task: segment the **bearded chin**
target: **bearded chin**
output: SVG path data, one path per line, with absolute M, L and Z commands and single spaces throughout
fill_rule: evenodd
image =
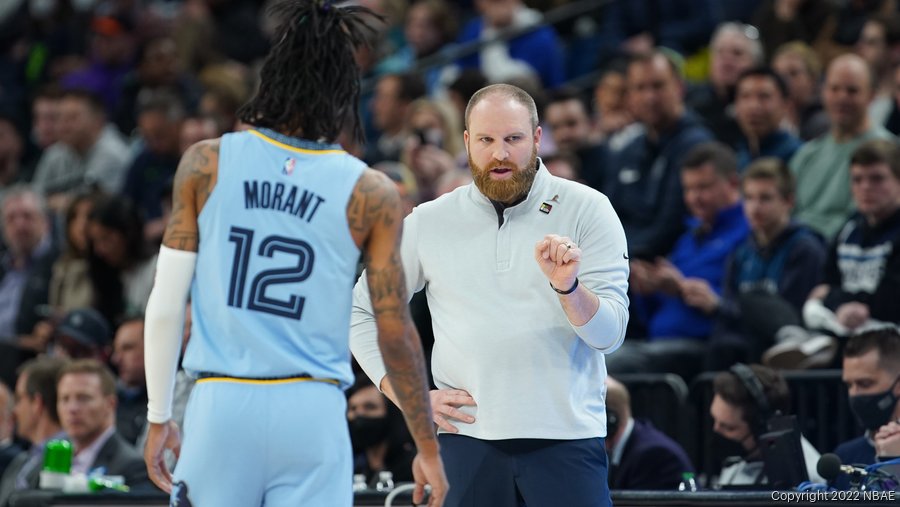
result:
M 477 166 L 469 154 L 469 163 L 474 182 L 480 191 L 491 200 L 507 204 L 514 202 L 527 194 L 533 183 L 536 173 L 537 150 L 535 146 L 532 152 L 529 162 L 525 167 L 516 167 L 513 172 L 512 177 L 504 180 L 493 180 L 489 174 L 495 165 L 484 167 Z

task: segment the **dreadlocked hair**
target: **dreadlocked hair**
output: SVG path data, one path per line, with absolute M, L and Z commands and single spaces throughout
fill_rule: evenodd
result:
M 337 6 L 326 0 L 286 0 L 274 5 L 269 13 L 276 19 L 283 20 L 275 32 L 274 45 L 264 61 L 260 75 L 260 86 L 255 96 L 238 110 L 238 117 L 244 122 L 312 140 L 335 141 L 346 121 L 352 121 L 353 135 L 359 140 L 363 139 L 357 104 L 359 95 L 359 71 L 354 58 L 354 49 L 367 44 L 373 29 L 366 21 L 365 15 L 383 23 L 383 18 L 367 8 L 359 6 Z

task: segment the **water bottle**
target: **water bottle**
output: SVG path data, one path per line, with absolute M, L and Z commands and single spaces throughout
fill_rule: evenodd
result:
M 695 474 L 692 472 L 684 472 L 682 475 L 682 480 L 679 485 L 678 488 L 679 491 L 687 491 L 694 492 L 698 491 L 698 487 L 695 478 Z
M 366 480 L 366 476 L 363 474 L 353 474 L 353 482 L 352 489 L 354 493 L 355 493 L 367 490 L 368 486 Z
M 71 467 L 73 451 L 70 441 L 58 439 L 60 440 L 51 440 L 45 445 L 44 454 L 44 461 L 39 480 L 39 487 L 42 489 L 62 489 L 65 481 L 65 477 L 69 474 Z
M 376 484 L 376 490 L 380 492 L 389 492 L 394 488 L 394 484 L 392 476 L 392 472 L 388 471 L 381 471 L 378 475 L 378 480 Z

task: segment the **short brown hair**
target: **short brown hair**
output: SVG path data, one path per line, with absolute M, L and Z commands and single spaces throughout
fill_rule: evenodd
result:
M 715 376 L 713 382 L 713 392 L 728 403 L 741 409 L 743 419 L 753 428 L 761 427 L 759 423 L 763 415 L 758 404 L 737 374 L 732 371 L 722 371 Z M 780 373 L 770 368 L 756 364 L 748 366 L 759 381 L 768 404 L 770 415 L 779 411 L 783 414 L 788 414 L 790 410 L 790 392 L 786 381 Z
M 414 2 L 410 2 L 427 8 L 431 21 L 437 29 L 439 39 L 442 45 L 454 40 L 459 29 L 459 14 L 454 5 L 444 0 L 418 0 Z M 411 10 L 411 5 L 410 8 L 403 7 L 408 15 Z
M 816 52 L 807 44 L 801 41 L 792 41 L 779 46 L 776 50 L 772 59 L 773 61 L 777 58 L 783 55 L 792 54 L 798 56 L 801 60 L 806 68 L 807 73 L 816 81 L 820 79 L 822 74 L 822 64 Z
M 50 418 L 54 423 L 59 424 L 59 419 L 57 409 L 57 384 L 60 372 L 66 364 L 65 360 L 58 358 L 43 357 L 27 361 L 19 367 L 17 371 L 18 375 L 26 375 L 25 390 L 29 397 L 40 396 Z
M 512 99 L 522 105 L 528 110 L 533 132 L 538 128 L 538 116 L 537 109 L 533 97 L 526 92 L 521 88 L 508 84 L 501 83 L 487 86 L 479 90 L 473 95 L 469 101 L 465 111 L 465 128 L 469 129 L 469 120 L 472 109 L 481 101 L 489 96 L 498 95 Z
M 788 199 L 794 196 L 796 185 L 795 178 L 786 164 L 780 159 L 776 157 L 763 157 L 754 161 L 748 166 L 742 179 L 742 183 L 751 180 L 765 180 L 774 182 L 779 193 L 783 198 Z
M 855 165 L 868 166 L 884 163 L 888 165 L 892 173 L 896 179 L 900 180 L 900 149 L 894 141 L 885 139 L 873 139 L 860 144 L 854 151 L 849 162 L 851 166 Z
M 661 58 L 665 61 L 671 72 L 673 77 L 680 81 L 684 80 L 683 62 L 679 60 L 679 55 L 673 51 L 663 48 L 656 48 L 648 52 L 637 53 L 629 57 L 625 66 L 625 73 L 626 79 L 631 66 L 639 64 L 652 64 L 657 58 Z
M 95 359 L 79 359 L 66 364 L 59 373 L 57 382 L 68 374 L 93 374 L 99 377 L 101 384 L 101 391 L 104 396 L 116 396 L 116 382 L 114 376 L 108 367 Z
M 848 339 L 844 352 L 844 358 L 855 358 L 864 355 L 873 350 L 879 352 L 878 364 L 881 369 L 900 375 L 900 331 L 895 327 L 891 326 L 854 335 Z
M 60 96 L 60 100 L 67 100 L 69 99 L 79 101 L 85 104 L 92 113 L 96 115 L 101 115 L 105 116 L 107 112 L 105 105 L 101 98 L 94 92 L 84 89 L 70 89 L 62 92 Z
M 711 163 L 715 170 L 716 174 L 724 179 L 729 180 L 736 177 L 737 173 L 737 159 L 733 150 L 723 143 L 716 141 L 710 141 L 701 143 L 693 147 L 685 156 L 681 164 L 682 172 L 699 169 L 707 163 Z

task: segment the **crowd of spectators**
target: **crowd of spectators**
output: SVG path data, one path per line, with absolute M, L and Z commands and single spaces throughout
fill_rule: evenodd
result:
M 625 227 L 631 261 L 631 319 L 626 347 L 607 358 L 612 373 L 676 373 L 689 380 L 704 370 L 725 370 L 737 363 L 763 363 L 775 368 L 839 368 L 849 337 L 900 322 L 900 148 L 900 1 L 740 0 L 611 1 L 554 25 L 544 23 L 544 13 L 574 3 L 561 0 L 358 0 L 385 18 L 373 24 L 368 47 L 356 54 L 362 80 L 361 114 L 366 141 L 342 134 L 344 148 L 391 176 L 409 209 L 471 181 L 462 135 L 464 106 L 475 91 L 489 83 L 508 81 L 535 96 L 544 132 L 539 154 L 551 173 L 595 187 L 609 198 Z M 110 412 L 94 437 L 114 440 L 130 453 L 144 433 L 143 313 L 154 277 L 155 255 L 170 209 L 172 179 L 181 154 L 194 142 L 248 127 L 237 122 L 235 111 L 252 93 L 273 25 L 265 10 L 273 0 L 8 0 L 0 7 L 0 410 L 15 401 L 16 439 L 8 410 L 0 413 L 0 470 L 11 469 L 0 484 L 0 507 L 11 491 L 31 485 L 36 450 L 52 437 L 67 433 L 79 447 L 95 445 L 66 427 L 67 391 L 76 379 L 99 400 L 91 410 Z M 348 414 L 358 456 L 356 468 L 370 479 L 378 469 L 394 467 L 397 479 L 407 477 L 408 438 L 382 425 L 400 420 L 377 390 L 362 383 L 353 390 Z M 429 353 L 430 319 L 423 293 L 413 299 L 412 310 Z M 622 427 L 645 429 L 621 406 Z M 617 384 L 609 402 L 628 403 Z M 179 392 L 186 398 L 191 380 L 179 376 Z M 878 343 L 881 355 L 899 353 Z

